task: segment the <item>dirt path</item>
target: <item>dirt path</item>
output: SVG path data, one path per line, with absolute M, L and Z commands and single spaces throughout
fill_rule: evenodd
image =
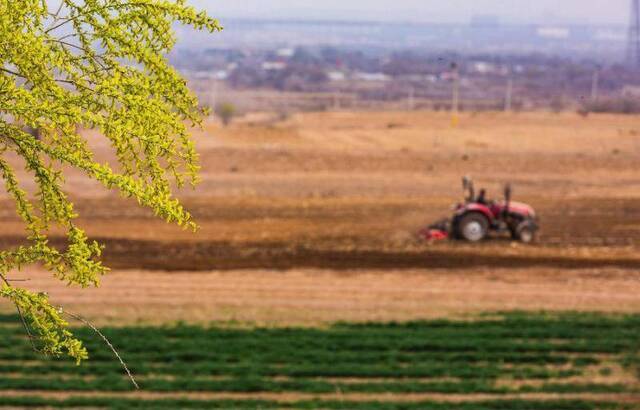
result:
M 343 271 L 311 270 L 294 270 L 284 271 L 260 270 L 213 272 L 182 272 L 118 271 L 104 278 L 101 289 L 80 290 L 68 288 L 52 279 L 47 273 L 35 270 L 11 275 L 16 279 L 31 279 L 24 285 L 36 289 L 47 289 L 53 302 L 76 312 L 81 312 L 101 324 L 162 323 L 183 320 L 195 322 L 234 321 L 273 325 L 314 325 L 339 321 L 412 320 L 439 317 L 456 317 L 490 311 L 515 310 L 550 310 L 628 312 L 640 312 L 640 272 L 616 269 L 567 270 L 545 269 L 492 269 L 462 270 Z M 10 311 L 11 307 L 4 303 L 3 310 Z
M 127 393 L 79 392 L 15 391 L 0 391 L 0 397 L 39 397 L 48 399 L 61 400 L 72 398 L 108 398 L 152 400 L 167 399 L 212 400 L 256 400 L 277 401 L 286 403 L 317 400 L 355 402 L 386 402 L 403 403 L 424 402 L 465 403 L 520 400 L 535 401 L 578 400 L 632 404 L 640 403 L 640 395 L 607 393 L 601 394 L 591 393 L 571 394 L 539 393 L 507 394 L 442 394 L 428 393 L 378 394 L 345 393 L 323 394 L 288 393 L 215 393 L 201 392 L 193 393 L 181 392 L 173 393 L 133 392 Z

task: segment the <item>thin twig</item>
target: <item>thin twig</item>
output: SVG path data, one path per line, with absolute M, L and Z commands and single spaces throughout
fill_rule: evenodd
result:
M 72 18 L 70 18 L 60 19 L 61 23 L 55 25 L 45 30 L 44 33 L 47 34 L 73 21 L 79 17 L 81 16 L 76 16 Z
M 111 350 L 119 361 L 124 369 L 135 388 L 139 390 L 140 388 L 133 375 L 122 358 L 106 336 L 94 325 L 84 318 L 67 310 L 63 310 L 63 313 L 81 322 L 92 329 L 95 333 L 99 335 Z
M 80 88 L 93 92 L 94 90 L 82 84 L 80 84 L 76 81 L 63 79 L 58 79 L 54 78 L 53 81 L 61 83 L 63 83 L 75 86 L 77 89 Z M 3 67 L 0 67 L 0 71 L 2 71 L 15 76 L 22 78 L 27 79 L 25 76 L 17 72 L 7 69 Z
M 15 303 L 16 309 L 20 318 L 23 327 L 27 335 L 27 337 L 31 345 L 34 352 L 39 353 L 43 353 L 37 347 L 34 340 L 36 339 L 31 332 L 21 308 L 20 307 L 17 303 Z
M 0 67 L 0 71 L 6 72 L 6 73 L 23 78 L 27 78 L 26 77 L 19 73 L 5 68 L 4 67 Z
M 91 53 L 91 51 L 84 47 L 59 39 L 49 38 L 51 39 L 45 39 L 44 41 L 60 44 L 63 48 L 66 46 L 83 52 L 85 57 L 79 56 L 73 56 L 76 57 L 81 57 L 85 59 L 88 57 L 97 64 L 100 65 L 103 70 L 108 72 L 109 68 L 105 66 L 104 62 L 99 60 L 105 58 L 101 55 L 95 55 Z M 70 53 L 73 53 L 69 50 L 64 50 Z M 100 71 L 95 71 L 92 73 L 96 73 Z
M 54 14 L 50 14 L 53 18 L 54 24 L 58 21 L 59 17 L 60 14 L 64 6 L 64 1 L 60 1 L 60 4 L 57 10 Z
M 80 51 L 87 52 L 85 48 L 82 47 L 69 42 L 54 38 L 47 38 L 49 39 L 44 39 L 44 41 L 51 42 L 59 43 L 59 44 L 63 45 L 76 49 Z
M 56 38 L 59 40 L 64 40 L 70 38 L 72 38 L 77 36 L 79 35 L 75 32 L 59 37 Z
M 19 318 L 20 316 L 21 323 L 32 347 L 33 351 L 37 353 L 42 353 L 36 346 L 34 340 L 36 339 L 32 334 L 21 308 L 17 302 L 14 302 Z M 10 280 L 6 278 L 6 276 L 2 273 L 0 273 L 0 278 L 7 286 L 12 287 Z

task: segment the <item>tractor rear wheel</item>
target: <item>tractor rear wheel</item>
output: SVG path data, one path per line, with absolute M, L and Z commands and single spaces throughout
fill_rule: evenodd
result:
M 457 225 L 458 229 L 458 237 L 471 242 L 479 242 L 483 240 L 487 237 L 489 228 L 489 222 L 486 217 L 478 213 L 470 213 L 463 216 L 459 221 Z

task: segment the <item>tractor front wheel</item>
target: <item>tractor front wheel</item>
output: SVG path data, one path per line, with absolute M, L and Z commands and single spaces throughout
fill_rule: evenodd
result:
M 534 242 L 536 238 L 536 230 L 532 223 L 528 222 L 529 221 L 524 221 L 516 228 L 515 233 L 515 238 L 521 242 L 526 244 L 530 244 Z
M 483 240 L 487 237 L 489 228 L 489 221 L 483 215 L 476 213 L 470 213 L 461 217 L 457 225 L 458 237 L 470 242 L 479 242 Z

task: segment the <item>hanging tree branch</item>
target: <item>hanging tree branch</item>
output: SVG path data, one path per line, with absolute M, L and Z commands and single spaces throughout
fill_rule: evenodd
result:
M 60 311 L 51 304 L 48 295 L 23 289 L 7 279 L 9 272 L 38 262 L 70 286 L 94 287 L 108 270 L 100 261 L 102 246 L 90 240 L 75 222 L 77 216 L 65 192 L 63 170 L 72 167 L 94 180 L 135 200 L 169 222 L 195 229 L 191 216 L 172 195 L 172 185 L 197 184 L 199 167 L 198 158 L 187 124 L 199 125 L 203 113 L 185 81 L 168 63 L 167 56 L 176 43 L 173 25 L 177 23 L 212 32 L 222 29 L 217 21 L 187 5 L 185 0 L 54 0 L 51 9 L 46 0 L 0 0 L 0 178 L 27 230 L 28 245 L 0 251 L 0 295 L 15 304 L 34 347 L 52 356 L 69 355 L 79 363 L 89 356 L 81 341 L 75 338 L 62 316 L 66 313 L 97 330 L 78 315 Z M 96 161 L 86 138 L 77 129 L 95 129 L 110 142 L 117 163 L 114 167 Z M 20 157 L 27 175 L 35 182 L 36 192 L 29 196 L 18 178 L 12 158 Z M 49 245 L 48 232 L 55 227 L 67 230 L 67 243 L 63 250 Z M 39 139 L 24 131 L 23 126 L 39 130 Z

